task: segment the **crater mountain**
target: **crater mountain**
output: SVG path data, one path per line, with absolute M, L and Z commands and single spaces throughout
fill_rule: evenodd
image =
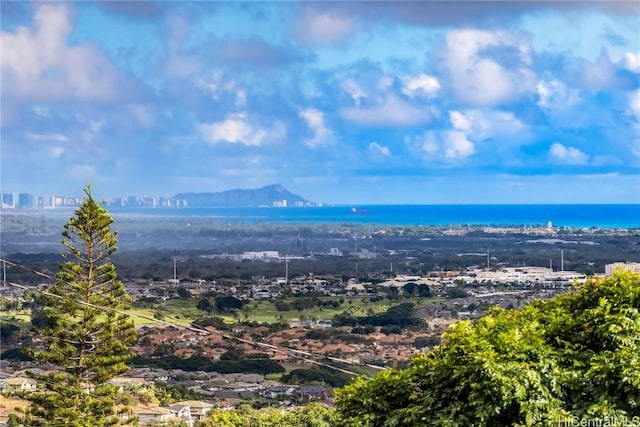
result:
M 291 192 L 279 184 L 275 184 L 256 189 L 235 189 L 218 192 L 196 192 L 179 193 L 171 197 L 176 200 L 185 200 L 188 207 L 248 207 L 271 206 L 283 207 L 302 206 L 316 206 L 317 204 Z

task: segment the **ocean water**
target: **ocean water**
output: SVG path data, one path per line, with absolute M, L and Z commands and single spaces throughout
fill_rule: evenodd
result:
M 236 223 L 340 224 L 377 225 L 467 226 L 479 225 L 490 226 L 544 226 L 550 222 L 555 226 L 563 226 L 581 228 L 589 227 L 610 228 L 640 228 L 640 204 L 588 204 L 582 205 L 572 204 L 570 205 L 401 205 L 335 206 L 293 208 L 145 208 L 131 208 L 109 207 L 109 211 L 116 219 L 133 220 L 149 220 L 192 219 Z

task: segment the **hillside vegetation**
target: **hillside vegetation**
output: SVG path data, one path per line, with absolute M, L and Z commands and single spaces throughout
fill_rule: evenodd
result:
M 616 425 L 640 425 L 640 274 L 621 273 L 610 278 L 590 280 L 573 291 L 546 301 L 536 301 L 519 310 L 494 309 L 473 324 L 468 321 L 457 322 L 445 335 L 444 343 L 425 355 L 417 356 L 408 368 L 383 371 L 370 379 L 362 377 L 335 391 L 336 410 L 314 408 L 307 411 L 274 415 L 274 410 L 214 412 L 204 425 L 229 426 L 345 426 L 349 427 L 433 426 L 454 427 Z
M 620 273 L 611 278 L 593 279 L 572 292 L 549 300 L 531 303 L 521 310 L 495 309 L 474 324 L 467 321 L 458 322 L 444 335 L 445 343 L 427 354 L 415 358 L 408 369 L 392 369 L 379 374 L 370 380 L 362 378 L 336 392 L 336 405 L 344 426 L 532 426 L 587 425 L 578 423 L 594 420 L 602 425 L 640 425 L 640 276 L 629 273 Z

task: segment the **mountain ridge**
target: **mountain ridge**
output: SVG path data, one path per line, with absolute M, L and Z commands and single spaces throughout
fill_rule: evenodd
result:
M 248 207 L 271 206 L 281 207 L 298 206 L 316 206 L 317 204 L 291 192 L 279 184 L 272 184 L 256 189 L 234 189 L 217 192 L 188 192 L 175 194 L 172 198 L 176 200 L 184 200 L 189 207 Z

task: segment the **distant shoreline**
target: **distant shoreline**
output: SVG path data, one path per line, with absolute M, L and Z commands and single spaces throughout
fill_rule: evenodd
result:
M 460 227 L 494 227 L 499 228 L 554 227 L 620 229 L 631 229 L 640 228 L 640 204 L 532 204 L 528 205 L 350 205 L 311 207 L 210 207 L 150 208 L 140 207 L 132 208 L 112 206 L 105 206 L 116 221 L 129 222 L 162 222 L 171 221 L 216 222 L 231 225 L 281 224 L 303 226 L 334 224 L 356 226 L 389 226 Z M 54 220 L 69 218 L 75 207 L 63 207 L 52 209 L 1 209 L 0 215 L 28 216 Z

